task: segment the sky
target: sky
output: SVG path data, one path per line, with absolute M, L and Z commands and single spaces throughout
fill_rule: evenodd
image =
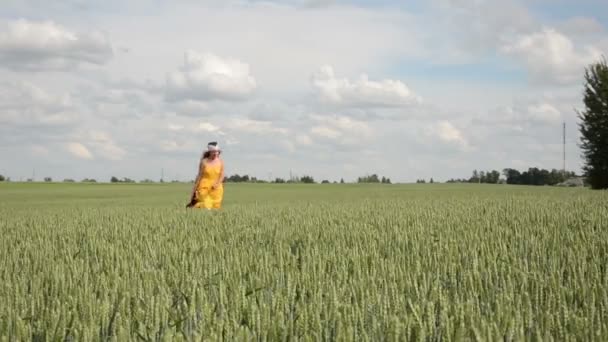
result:
M 228 175 L 245 174 L 262 179 L 309 175 L 317 179 L 353 181 L 371 173 L 390 178 L 394 182 L 413 182 L 421 178 L 439 181 L 470 177 L 473 170 L 562 168 L 562 123 L 566 123 L 566 169 L 580 173 L 582 165 L 577 110 L 583 110 L 584 68 L 608 53 L 608 2 L 601 0 L 441 0 L 383 1 L 297 0 L 281 1 L 183 0 L 3 0 L 0 9 L 0 174 L 15 180 L 50 177 L 55 180 L 93 178 L 103 182 L 112 178 L 187 180 L 195 178 L 199 159 L 208 142 L 219 142 Z

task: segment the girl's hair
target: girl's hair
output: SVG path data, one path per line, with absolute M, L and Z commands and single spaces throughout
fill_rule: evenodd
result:
M 205 151 L 203 154 L 203 159 L 205 159 L 209 158 L 209 157 L 211 153 L 211 151 Z M 221 152 L 218 152 L 218 154 L 221 154 Z

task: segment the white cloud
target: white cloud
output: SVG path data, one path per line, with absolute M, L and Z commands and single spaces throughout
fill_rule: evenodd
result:
M 337 143 L 344 146 L 349 146 L 359 145 L 373 136 L 373 130 L 366 122 L 353 119 L 345 116 L 329 115 L 322 115 L 314 114 L 309 117 L 312 121 L 312 126 L 310 129 L 310 134 L 318 138 L 321 143 L 326 142 L 330 142 Z
M 348 107 L 388 107 L 405 106 L 421 103 L 422 99 L 411 91 L 404 83 L 398 80 L 387 79 L 379 81 L 370 81 L 367 75 L 363 74 L 356 81 L 351 81 L 345 78 L 336 78 L 332 66 L 324 66 L 312 75 L 312 84 L 316 91 L 321 102 L 336 105 Z
M 602 56 L 600 50 L 590 45 L 583 47 L 577 47 L 571 39 L 554 29 L 550 28 L 545 28 L 540 31 L 529 34 L 521 35 L 514 41 L 504 45 L 501 49 L 501 51 L 518 59 L 526 66 L 530 73 L 536 80 L 541 81 L 555 82 L 561 84 L 570 84 L 575 83 L 579 80 L 582 80 L 584 68 L 590 63 Z
M 456 146 L 459 150 L 465 150 L 469 148 L 469 144 L 463 133 L 450 122 L 443 120 L 436 123 L 429 127 L 427 133 L 436 138 L 444 144 Z
M 296 143 L 303 146 L 309 146 L 313 144 L 313 142 L 309 135 L 303 134 L 298 134 L 296 137 Z
M 180 131 L 184 129 L 184 127 L 183 125 L 175 124 L 169 124 L 168 127 L 169 130 L 172 131 Z
M 210 132 L 217 132 L 219 131 L 219 127 L 207 122 L 201 122 L 196 129 L 197 131 Z
M 541 123 L 554 124 L 559 123 L 561 118 L 561 112 L 552 105 L 547 103 L 540 103 L 538 104 L 534 104 L 527 107 L 528 118 L 533 121 Z
M 233 58 L 225 58 L 209 53 L 198 53 L 194 51 L 186 51 L 184 58 L 184 64 L 176 71 L 169 74 L 167 78 L 167 99 L 171 101 L 192 100 L 206 101 L 217 100 L 239 101 L 244 100 L 252 95 L 257 86 L 255 79 L 250 73 L 250 65 Z
M 312 134 L 320 137 L 332 139 L 336 139 L 342 136 L 342 133 L 333 128 L 325 126 L 319 125 L 311 128 L 311 132 Z
M 200 117 L 206 115 L 210 109 L 207 103 L 195 100 L 182 100 L 178 102 L 167 103 L 166 106 L 168 111 L 173 112 L 178 115 L 194 117 Z
M 33 145 L 30 147 L 30 151 L 34 156 L 41 157 L 46 157 L 50 155 L 50 152 L 48 148 L 44 146 L 40 145 Z
M 430 35 L 425 35 L 427 38 L 428 60 L 442 64 L 474 63 L 482 60 L 485 53 L 493 53 L 495 49 L 511 36 L 528 32 L 536 27 L 536 21 L 527 8 L 518 1 L 468 0 L 430 0 L 437 5 L 438 11 L 425 19 L 433 21 L 434 30 L 429 30 Z
M 182 146 L 175 141 L 173 140 L 162 140 L 159 144 L 162 151 L 169 152 L 171 152 L 179 150 L 183 148 L 183 146 Z
M 490 111 L 473 121 L 481 123 L 491 126 L 497 124 L 509 126 L 518 131 L 523 131 L 524 127 L 531 128 L 539 126 L 554 125 L 560 123 L 562 119 L 561 112 L 553 104 L 543 101 L 538 101 L 528 102 L 524 101 L 510 105 L 500 107 Z
M 67 150 L 74 156 L 81 159 L 93 159 L 93 156 L 86 146 L 80 143 L 76 142 L 72 142 L 67 144 Z
M 112 47 L 108 38 L 100 32 L 77 33 L 52 21 L 31 21 L 22 19 L 0 23 L 0 65 L 14 70 L 64 70 L 87 64 L 100 65 L 109 61 L 113 55 Z
M 575 16 L 567 19 L 559 25 L 560 31 L 576 36 L 592 35 L 599 34 L 603 34 L 605 30 L 602 24 L 596 19 L 591 17 Z
M 73 108 L 72 100 L 69 93 L 57 94 L 51 93 L 40 87 L 28 82 L 19 81 L 13 82 L 4 82 L 0 81 L 0 122 L 15 125 L 67 125 L 73 123 L 76 118 Z
M 258 121 L 268 121 L 279 122 L 290 121 L 298 119 L 301 116 L 308 110 L 308 106 L 305 104 L 288 104 L 278 100 L 263 99 L 255 103 L 249 112 L 248 117 L 251 119 Z
M 127 153 L 124 149 L 118 146 L 114 141 L 107 133 L 100 131 L 92 131 L 89 133 L 89 137 L 90 145 L 94 148 L 98 155 L 100 155 L 106 159 L 116 161 L 124 159 Z
M 284 135 L 288 134 L 288 129 L 282 127 L 278 127 L 274 125 L 270 122 L 239 118 L 234 118 L 229 125 L 232 131 L 233 130 L 237 132 L 248 133 L 259 135 L 275 134 Z

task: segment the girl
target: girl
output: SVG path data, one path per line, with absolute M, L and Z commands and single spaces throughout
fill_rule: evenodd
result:
M 223 197 L 224 163 L 220 158 L 221 150 L 216 142 L 210 142 L 200 161 L 198 173 L 194 183 L 191 195 L 191 200 L 187 207 L 201 208 L 205 208 L 209 210 L 221 208 Z

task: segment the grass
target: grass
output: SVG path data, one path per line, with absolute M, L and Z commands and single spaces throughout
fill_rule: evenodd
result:
M 224 210 L 217 212 L 185 210 L 190 184 L 0 184 L 0 340 L 306 340 L 443 340 L 604 340 L 608 339 L 608 193 L 568 188 L 443 184 L 397 185 L 313 185 L 227 184 Z

